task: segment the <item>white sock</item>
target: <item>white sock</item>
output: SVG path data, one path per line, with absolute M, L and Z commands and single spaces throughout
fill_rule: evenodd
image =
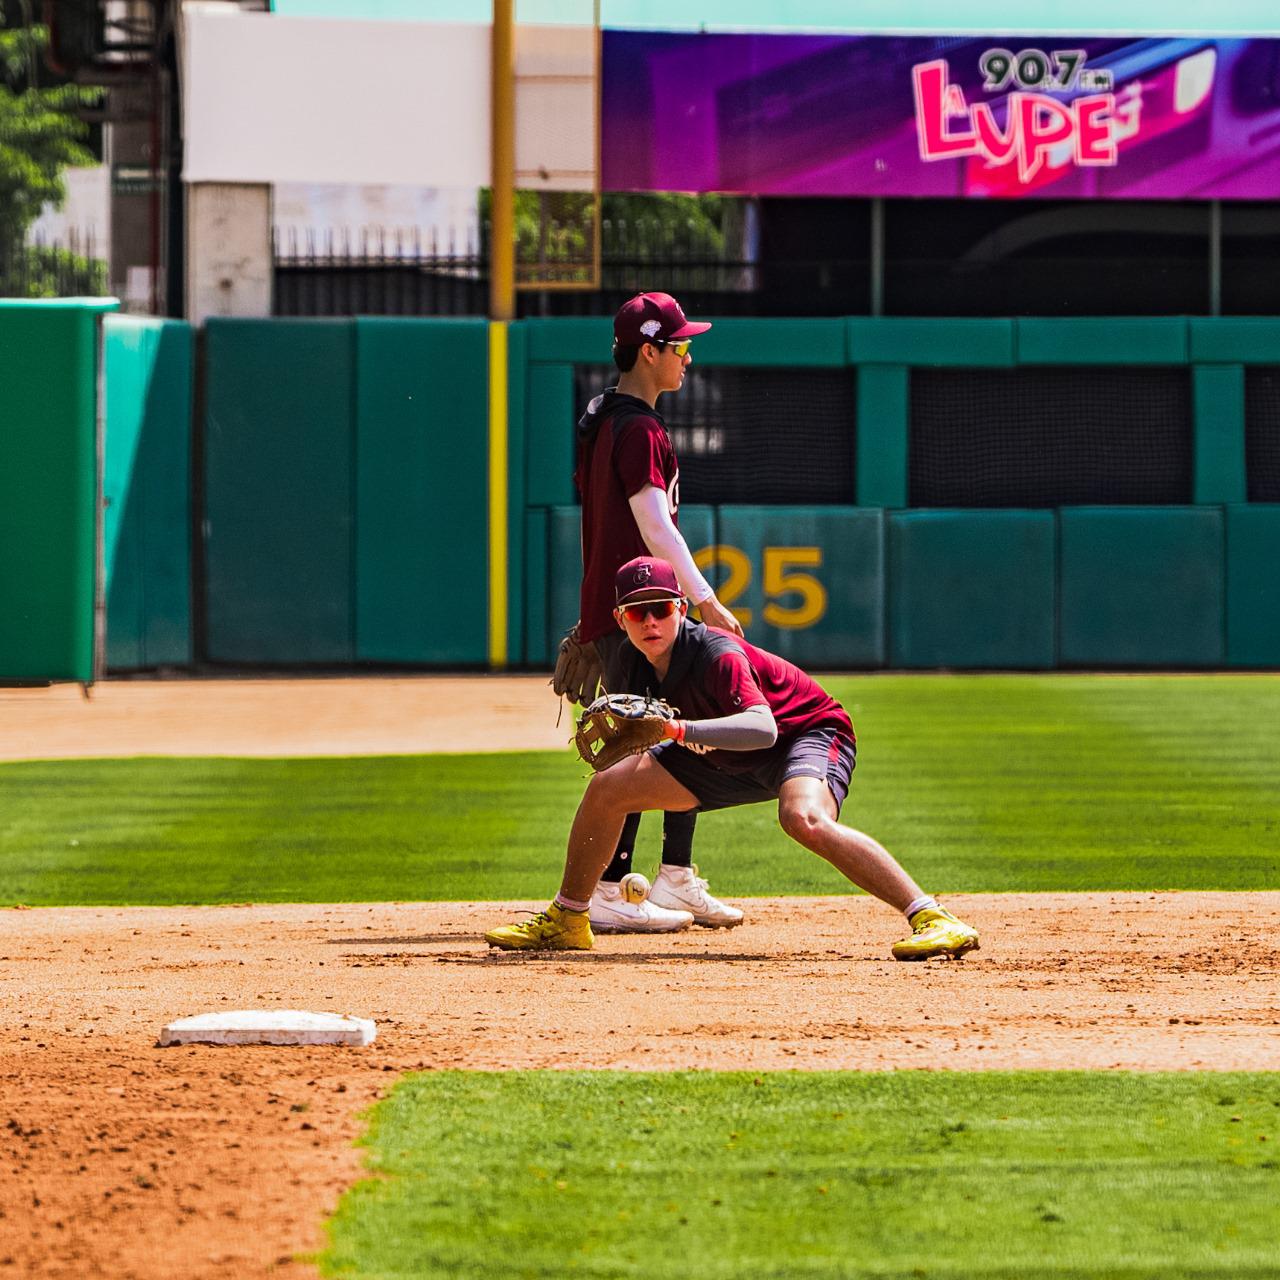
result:
M 930 895 L 923 895 L 912 902 L 907 906 L 904 913 L 908 920 L 920 910 L 929 909 L 938 909 L 939 905 L 934 897 Z
M 589 902 L 582 902 L 570 899 L 558 892 L 554 900 L 554 904 L 565 910 L 580 913 L 588 911 L 589 907 Z

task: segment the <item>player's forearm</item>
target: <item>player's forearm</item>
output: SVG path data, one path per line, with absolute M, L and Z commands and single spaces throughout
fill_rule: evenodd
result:
M 652 485 L 632 496 L 630 504 L 637 526 L 650 553 L 672 564 L 682 590 L 694 605 L 701 603 L 715 594 L 713 589 L 698 569 L 685 540 L 673 522 L 668 511 L 666 494 Z
M 735 751 L 763 750 L 771 746 L 777 741 L 777 728 L 775 719 L 768 707 L 756 706 L 734 714 L 722 717 L 689 721 L 675 720 L 669 736 L 688 745 Z

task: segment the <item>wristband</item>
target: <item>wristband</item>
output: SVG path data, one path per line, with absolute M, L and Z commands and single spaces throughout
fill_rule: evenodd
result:
M 686 726 L 685 720 L 673 720 L 668 723 L 667 735 L 670 739 L 678 743 L 685 742 Z

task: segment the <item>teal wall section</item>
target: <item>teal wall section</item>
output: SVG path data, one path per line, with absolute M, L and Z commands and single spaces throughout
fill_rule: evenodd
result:
M 518 666 L 522 662 L 527 604 L 526 593 L 529 587 L 528 558 L 525 545 L 526 511 L 529 504 L 526 469 L 523 463 L 529 452 L 527 437 L 528 347 L 527 333 L 521 325 L 507 325 L 508 354 L 507 391 L 509 476 L 507 493 L 508 579 L 507 642 L 508 662 Z
M 488 322 L 481 320 L 353 320 L 211 320 L 207 326 L 204 467 L 206 657 L 216 662 L 276 665 L 422 664 L 483 665 L 488 655 Z M 523 512 L 514 548 L 523 550 Z M 523 418 L 514 441 L 523 451 Z
M 525 451 L 526 500 L 529 506 L 569 505 L 576 500 L 572 476 L 574 467 L 576 422 L 587 406 L 575 407 L 573 400 L 573 365 L 558 363 L 532 364 L 527 367 L 527 421 Z M 513 473 L 517 465 L 513 454 Z
M 356 658 L 352 579 L 354 322 L 343 320 L 213 320 L 206 326 L 206 400 L 204 434 L 206 633 L 207 658 L 216 662 L 260 664 L 349 664 Z
M 1280 667 L 1280 592 L 1274 554 L 1279 509 L 1245 503 L 1244 378 L 1248 364 L 1280 362 L 1280 319 L 931 320 L 852 318 L 826 321 L 719 320 L 697 346 L 697 366 L 765 365 L 854 368 L 857 381 L 856 507 L 683 508 L 682 527 L 693 551 L 719 557 L 706 570 L 735 608 L 748 612 L 750 638 L 811 667 Z M 183 664 L 195 659 L 263 666 L 382 664 L 467 667 L 488 661 L 488 322 L 473 320 L 210 321 L 205 336 L 198 456 L 186 453 L 192 374 L 191 335 L 183 324 L 119 319 L 107 326 L 104 478 L 108 664 L 116 669 Z M 911 368 L 927 366 L 994 368 L 1041 364 L 1172 364 L 1190 368 L 1194 387 L 1194 507 L 1040 511 L 907 511 Z M 93 663 L 95 371 L 98 310 L 67 304 L 0 306 L 0 421 L 31 424 L 26 434 L 0 430 L 0 679 L 88 678 Z M 574 364 L 608 361 L 609 318 L 522 321 L 508 328 L 507 647 L 509 665 L 546 668 L 562 633 L 576 619 L 580 568 L 573 484 Z M 190 530 L 200 524 L 199 601 L 189 599 Z M 189 512 L 185 477 L 196 456 L 200 513 Z M 31 489 L 33 468 L 51 484 Z
M 795 0 L 784 9 L 774 0 L 690 0 L 681 6 L 657 9 L 649 0 L 610 0 L 601 13 L 605 28 L 700 32 L 721 30 L 836 31 L 862 35 L 913 32 L 929 36 L 957 31 L 997 34 L 1044 28 L 1044 22 L 1021 0 L 970 0 L 961 7 L 952 0 L 865 0 L 854 7 L 842 0 Z M 1206 37 L 1254 36 L 1280 33 L 1280 24 L 1272 0 L 1228 0 L 1209 8 L 1189 0 L 1134 0 L 1120 9 L 1108 0 L 1080 0 L 1052 24 L 1059 37 L 1115 35 L 1127 38 L 1194 31 Z M 492 18 L 490 0 L 271 0 L 269 7 L 279 14 L 407 21 L 419 20 L 486 23 Z M 575 9 L 558 0 L 524 0 L 519 9 L 521 23 L 555 23 L 582 21 Z
M 718 544 L 740 554 L 721 562 L 722 571 L 714 581 L 719 597 L 739 616 L 748 640 L 803 666 L 877 667 L 884 663 L 884 514 L 882 510 L 772 506 L 725 506 L 718 509 Z
M 1188 358 L 1189 344 L 1188 320 L 1181 317 L 1019 318 L 1014 321 L 1016 362 L 1025 365 L 1112 365 L 1186 364 Z
M 1060 661 L 1063 666 L 1212 667 L 1224 662 L 1224 535 L 1222 510 L 1217 508 L 1074 508 L 1060 512 Z
M 736 549 L 746 587 L 731 602 L 751 615 L 750 637 L 809 665 L 1047 669 L 1055 666 L 1144 667 L 1280 666 L 1280 626 L 1273 625 L 1274 579 L 1264 560 L 1270 514 L 1246 504 L 1244 376 L 1247 363 L 1280 363 L 1280 318 L 1102 318 L 936 319 L 851 317 L 836 321 L 720 320 L 697 343 L 695 368 L 730 364 L 853 367 L 857 378 L 856 508 L 723 508 L 713 513 L 716 543 Z M 911 371 L 915 367 L 1006 368 L 1020 366 L 1190 366 L 1193 388 L 1194 507 L 933 512 L 907 510 Z M 549 664 L 560 634 L 576 617 L 577 530 L 572 483 L 572 425 L 583 407 L 573 403 L 573 364 L 606 361 L 611 335 L 607 317 L 523 321 L 527 339 L 524 545 L 511 561 L 528 591 L 522 630 L 524 663 Z M 764 621 L 766 574 L 811 574 L 827 594 L 824 615 L 812 625 L 775 627 Z M 798 566 L 780 557 L 788 547 L 819 548 L 820 564 Z M 730 569 L 723 559 L 709 573 L 721 585 Z M 880 542 L 869 536 L 867 520 L 880 523 Z M 782 598 L 795 609 L 804 599 L 794 593 Z
M 536 561 L 541 551 L 545 572 L 539 574 L 535 565 L 530 575 L 529 604 L 525 634 L 528 651 L 527 662 L 532 665 L 553 663 L 560 640 L 579 618 L 582 569 L 580 507 L 566 505 L 529 510 L 526 525 L 530 561 Z M 696 555 L 716 542 L 715 510 L 704 506 L 687 506 L 680 509 L 679 526 L 691 550 Z
M 845 324 L 844 319 L 800 319 L 773 318 L 769 320 L 730 318 L 715 321 L 711 330 L 699 336 L 695 349 L 695 364 L 704 361 L 718 365 L 810 367 L 838 367 L 847 364 Z
M 186 322 L 109 315 L 104 324 L 104 395 L 103 534 L 107 607 L 106 664 L 109 670 L 188 666 L 193 659 L 191 593 L 191 456 L 193 336 Z
M 711 506 L 687 504 L 680 507 L 679 516 L 679 528 L 691 551 L 696 557 L 705 552 L 720 540 L 717 522 L 717 509 Z
M 0 303 L 0 681 L 39 682 L 60 680 L 91 681 L 95 676 L 94 623 L 97 576 L 97 393 L 99 336 L 101 316 L 115 308 L 114 301 L 70 301 Z
M 468 664 L 483 660 L 487 641 L 487 557 L 488 325 L 484 320 L 360 319 L 355 322 L 355 497 L 354 522 L 355 658 L 382 663 Z
M 1280 317 L 1215 317 L 1188 320 L 1189 342 L 1189 358 L 1193 363 L 1258 364 L 1280 364 Z
M 1247 493 L 1245 433 L 1245 390 L 1244 368 L 1240 365 L 1204 365 L 1193 368 L 1193 397 L 1195 426 L 1193 495 L 1196 503 L 1227 503 L 1244 502 Z
M 902 365 L 867 365 L 859 368 L 857 378 L 856 495 L 860 506 L 902 507 L 906 505 L 908 492 L 909 369 Z
M 1055 666 L 1056 530 L 1052 511 L 910 511 L 893 513 L 889 519 L 889 665 L 897 668 L 938 667 L 1037 669 Z
M 522 654 L 525 663 L 537 667 L 553 665 L 555 656 L 550 617 L 550 585 L 549 512 L 547 508 L 529 508 L 524 514 L 523 577 L 524 581 L 523 646 L 511 652 Z
M 871 317 L 855 317 L 847 320 L 848 362 L 857 365 L 899 365 L 922 364 L 955 367 L 1006 367 L 1015 363 L 1014 321 L 1008 319 Z
M 1230 666 L 1261 667 L 1280 665 L 1280 505 L 1235 505 L 1226 507 L 1226 661 Z
M 580 531 L 580 509 L 576 506 L 562 506 L 547 509 L 547 618 L 546 651 L 554 656 L 559 639 L 578 621 L 582 570 Z

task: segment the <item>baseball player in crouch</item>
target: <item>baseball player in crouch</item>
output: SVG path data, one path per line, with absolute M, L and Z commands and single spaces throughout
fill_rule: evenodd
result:
M 680 708 L 685 718 L 665 722 L 665 742 L 593 775 L 572 824 L 561 889 L 544 913 L 487 932 L 486 942 L 501 949 L 591 949 L 594 940 L 587 907 L 627 814 L 638 810 L 701 811 L 777 799 L 779 824 L 795 841 L 829 861 L 853 883 L 906 915 L 912 933 L 891 947 L 895 960 L 922 960 L 937 956 L 958 957 L 978 947 L 978 934 L 923 891 L 885 848 L 872 838 L 837 821 L 855 767 L 855 734 L 846 710 L 798 667 L 725 631 L 689 621 L 683 593 L 672 565 L 654 557 L 637 557 L 617 570 L 615 618 L 627 637 L 612 667 L 612 691 L 651 695 Z
M 613 359 L 619 371 L 618 383 L 594 398 L 578 424 L 575 483 L 581 497 L 583 570 L 579 620 L 561 646 L 552 688 L 576 702 L 591 702 L 601 668 L 607 669 L 625 639 L 614 621 L 613 577 L 620 565 L 637 555 L 657 555 L 672 565 L 686 597 L 696 604 L 703 622 L 742 635 L 742 628 L 701 574 L 678 527 L 679 475 L 677 458 L 656 401 L 662 394 L 680 390 L 692 361 L 690 340 L 712 328 L 709 322 L 689 321 L 676 299 L 660 291 L 638 294 L 620 308 L 614 319 Z M 731 927 L 741 922 L 743 911 L 715 898 L 691 861 L 695 812 L 666 813 L 660 869 L 645 901 L 629 902 L 620 883 L 630 870 L 641 815 L 630 814 L 590 904 L 590 920 L 598 932 L 667 932 L 690 926 Z

